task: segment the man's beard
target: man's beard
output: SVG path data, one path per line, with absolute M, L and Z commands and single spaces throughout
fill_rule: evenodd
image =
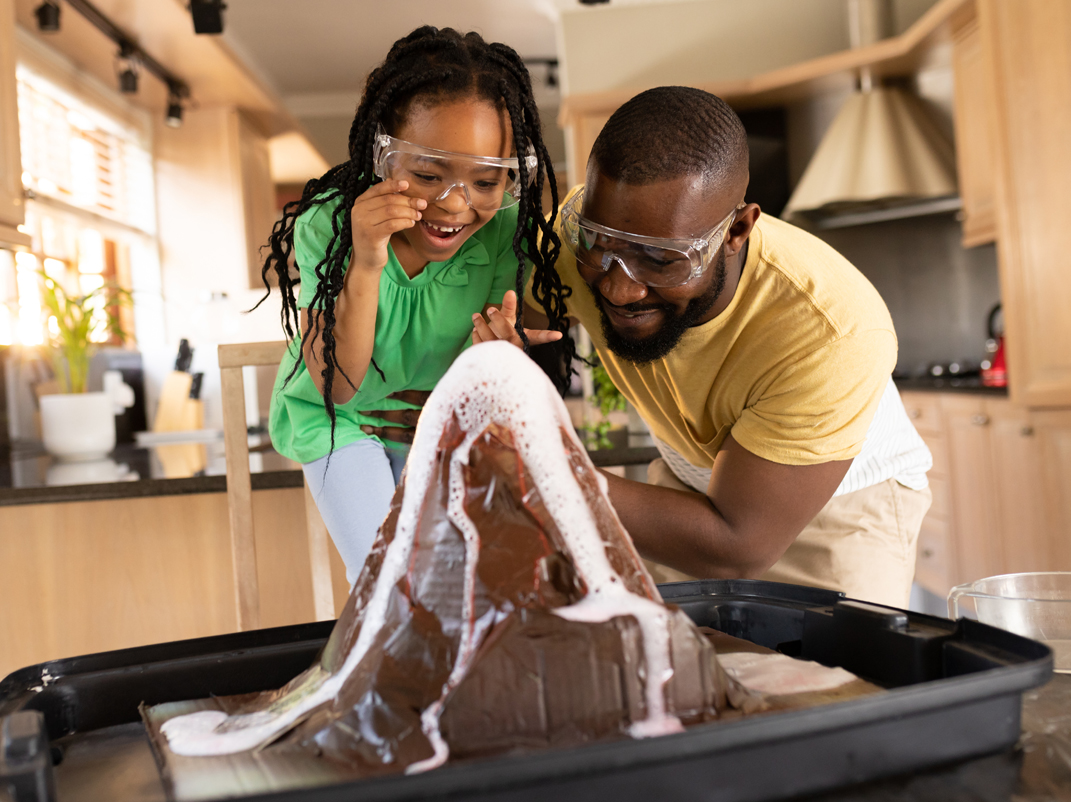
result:
M 714 278 L 707 291 L 690 301 L 683 312 L 678 313 L 667 307 L 661 307 L 666 319 L 658 331 L 644 338 L 631 338 L 623 336 L 614 329 L 602 305 L 602 296 L 597 288 L 589 284 L 588 288 L 594 296 L 600 313 L 603 335 L 610 350 L 619 357 L 633 363 L 641 365 L 662 359 L 676 347 L 688 329 L 697 325 L 713 306 L 724 290 L 726 279 L 726 264 L 724 251 L 720 250 L 713 266 Z M 641 303 L 619 307 L 626 312 L 640 312 L 651 308 L 650 304 Z

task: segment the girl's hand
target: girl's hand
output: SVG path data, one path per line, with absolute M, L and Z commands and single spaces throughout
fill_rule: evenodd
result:
M 487 320 L 480 314 L 473 314 L 474 328 L 472 338 L 473 345 L 496 340 L 505 340 L 519 347 L 524 347 L 514 327 L 517 319 L 517 297 L 515 292 L 511 290 L 505 293 L 500 310 L 492 306 L 486 308 Z M 525 329 L 530 345 L 539 345 L 556 341 L 562 338 L 562 333 L 554 330 Z
M 414 226 L 421 218 L 421 210 L 427 206 L 427 201 L 401 194 L 409 185 L 407 181 L 384 180 L 368 189 L 357 198 L 351 212 L 351 229 L 353 248 L 351 267 L 379 273 L 389 260 L 387 248 L 391 235 Z

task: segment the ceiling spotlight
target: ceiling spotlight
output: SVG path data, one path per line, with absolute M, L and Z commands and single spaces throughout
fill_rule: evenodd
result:
M 116 71 L 118 78 L 120 92 L 126 94 L 136 94 L 138 87 L 138 81 L 139 65 L 136 54 L 136 48 L 130 42 L 122 42 L 120 46 L 120 50 L 116 58 Z
M 191 13 L 196 34 L 221 34 L 223 30 L 223 22 L 222 13 L 226 6 L 221 0 L 190 0 L 189 9 Z
M 181 102 L 176 98 L 171 98 L 168 104 L 167 113 L 165 119 L 165 123 L 168 127 L 175 128 L 181 127 L 183 119 L 183 108 Z
M 37 18 L 39 32 L 56 32 L 60 30 L 60 8 L 57 2 L 53 0 L 46 0 L 41 5 L 36 8 L 34 13 Z
M 119 88 L 121 93 L 128 94 L 136 94 L 138 89 L 138 77 L 137 73 L 131 66 L 119 73 Z

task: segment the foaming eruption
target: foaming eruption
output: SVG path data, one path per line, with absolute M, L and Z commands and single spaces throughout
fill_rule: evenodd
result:
M 494 754 L 520 748 L 572 745 L 602 738 L 649 736 L 680 731 L 683 725 L 715 718 L 725 709 L 727 682 L 708 642 L 682 612 L 664 603 L 606 496 L 605 479 L 595 470 L 574 431 L 562 400 L 537 366 L 509 343 L 487 343 L 467 350 L 443 378 L 424 408 L 402 484 L 344 611 L 317 663 L 279 691 L 213 700 L 213 709 L 169 719 L 160 728 L 172 753 L 188 756 L 224 755 L 257 748 L 312 750 L 357 768 L 363 774 L 431 769 L 454 757 Z

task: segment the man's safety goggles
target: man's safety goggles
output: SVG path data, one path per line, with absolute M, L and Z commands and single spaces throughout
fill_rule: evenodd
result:
M 521 193 L 519 162 L 517 158 L 500 158 L 465 155 L 421 146 L 387 135 L 381 126 L 376 135 L 373 156 L 375 175 L 382 179 L 403 180 L 409 182 L 408 195 L 423 198 L 429 202 L 442 201 L 453 191 L 459 190 L 470 207 L 484 211 L 492 211 L 510 207 L 519 202 Z M 533 147 L 529 145 L 526 161 L 528 185 L 534 184 L 538 163 Z
M 561 209 L 563 240 L 576 258 L 579 266 L 606 273 L 617 263 L 633 281 L 653 287 L 675 287 L 701 276 L 708 268 L 721 247 L 727 232 L 735 220 L 737 212 L 746 205 L 743 201 L 732 212 L 705 235 L 695 239 L 656 238 L 623 232 L 597 224 L 581 216 L 580 211 L 583 205 L 584 191 L 580 189 Z

